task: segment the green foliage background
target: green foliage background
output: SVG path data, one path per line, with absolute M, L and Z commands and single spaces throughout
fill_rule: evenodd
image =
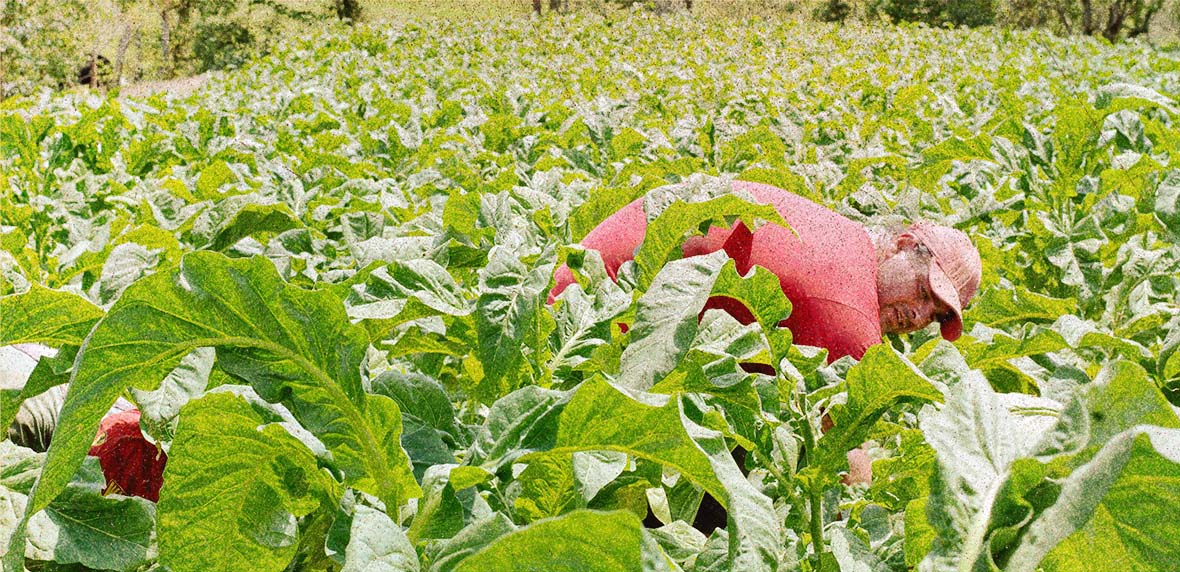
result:
M 46 454 L 0 442 L 0 515 L 5 571 L 63 566 L 136 569 L 397 570 L 579 569 L 742 570 L 1174 570 L 1180 563 L 1175 544 L 1180 478 L 1180 175 L 1176 57 L 1143 44 L 1057 38 L 1040 32 L 820 25 L 782 20 L 707 21 L 689 16 L 576 14 L 540 20 L 432 21 L 368 26 L 296 36 L 187 97 L 120 98 L 87 92 L 12 98 L 0 103 L 0 347 L 38 342 L 61 350 L 38 363 L 25 390 L 4 390 L 5 414 L 22 400 L 69 381 L 60 432 Z M 773 218 L 768 208 L 713 192 L 731 177 L 777 184 L 866 223 L 928 219 L 969 232 L 985 260 L 983 284 L 954 345 L 938 339 L 936 328 L 886 340 L 858 363 L 792 344 L 789 332 L 774 327 L 791 306 L 764 271 L 741 277 L 720 254 L 678 260 L 677 240 L 703 226 Z M 102 413 L 121 395 L 140 405 L 145 432 L 171 455 L 159 504 L 107 495 L 87 450 Z M 691 189 L 650 224 L 661 232 L 615 280 L 576 242 L 617 207 L 673 182 Z M 872 485 L 842 485 L 846 452 L 864 441 L 875 463 Z M 706 492 L 730 509 L 727 526 L 707 536 L 689 527 Z M 759 321 L 744 326 L 718 311 L 697 317 L 702 301 L 718 293 L 745 301 Z M 553 270 L 563 261 L 575 269 L 579 285 L 547 305 Z M 745 373 L 748 362 L 777 366 L 775 376 Z M 749 452 L 741 467 L 730 454 L 736 445 Z M 659 528 L 640 526 L 649 509 Z

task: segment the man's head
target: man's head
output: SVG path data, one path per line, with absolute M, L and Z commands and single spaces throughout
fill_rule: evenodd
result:
M 962 334 L 962 311 L 977 291 L 981 277 L 981 262 L 978 252 L 964 233 L 952 228 L 918 222 L 904 229 L 876 229 L 871 233 L 878 256 L 878 298 L 882 331 L 886 333 L 905 333 L 919 330 L 934 321 L 940 322 L 942 337 L 953 341 Z

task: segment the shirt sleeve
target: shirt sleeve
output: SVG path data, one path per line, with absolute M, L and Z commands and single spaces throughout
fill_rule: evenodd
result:
M 50 445 L 64 400 L 66 385 L 61 385 L 50 389 L 21 403 L 13 422 L 8 428 L 7 433 L 9 439 L 15 444 L 30 448 L 38 452 L 45 452 Z

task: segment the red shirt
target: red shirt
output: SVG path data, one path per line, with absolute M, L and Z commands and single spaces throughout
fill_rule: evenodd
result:
M 755 264 L 765 267 L 779 277 L 781 287 L 793 306 L 792 315 L 781 324 L 791 329 L 795 343 L 826 348 L 832 361 L 846 355 L 860 359 L 869 346 L 881 342 L 876 280 L 877 276 L 876 254 L 870 239 L 861 225 L 807 199 L 769 185 L 738 181 L 732 186 L 749 192 L 757 201 L 773 205 L 794 231 L 772 224 L 764 225 L 752 233 L 740 222 L 731 229 L 713 227 L 707 235 L 688 238 L 682 248 L 684 257 L 705 254 L 724 249 L 735 261 L 738 271 L 744 274 Z M 644 237 L 647 224 L 642 197 L 614 213 L 589 233 L 580 244 L 600 253 L 612 279 L 623 262 L 631 260 Z M 705 307 L 725 309 L 745 324 L 753 321 L 752 315 L 736 300 L 714 296 Z M 574 280 L 571 271 L 564 265 L 556 272 L 556 284 L 549 296 L 550 302 Z
M 98 444 L 91 447 L 89 454 L 98 457 L 109 487 L 121 494 L 142 497 L 154 502 L 158 501 L 160 488 L 163 480 L 162 476 L 167 460 L 166 454 L 144 438 L 139 422 L 141 413 L 137 410 L 132 410 L 105 417 L 100 424 Z

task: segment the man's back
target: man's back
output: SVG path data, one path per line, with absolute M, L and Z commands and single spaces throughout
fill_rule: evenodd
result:
M 876 256 L 872 243 L 861 225 L 807 199 L 768 185 L 738 181 L 733 187 L 751 194 L 757 201 L 774 205 L 792 229 L 768 223 L 752 233 L 740 223 L 732 229 L 713 228 L 706 236 L 689 238 L 683 246 L 684 256 L 703 255 L 723 248 L 734 260 L 739 271 L 745 274 L 755 264 L 766 268 L 778 276 L 783 290 L 793 305 L 792 315 L 782 324 L 791 329 L 796 343 L 827 348 L 831 360 L 848 354 L 859 359 L 867 348 L 881 340 L 876 287 Z M 600 251 L 612 278 L 622 263 L 633 258 L 635 249 L 642 243 L 646 225 L 642 199 L 638 199 L 604 221 L 582 240 L 584 247 Z M 723 308 L 742 321 L 752 321 L 752 316 L 735 301 L 713 298 L 705 308 Z M 568 269 L 561 267 L 551 298 L 574 281 Z

